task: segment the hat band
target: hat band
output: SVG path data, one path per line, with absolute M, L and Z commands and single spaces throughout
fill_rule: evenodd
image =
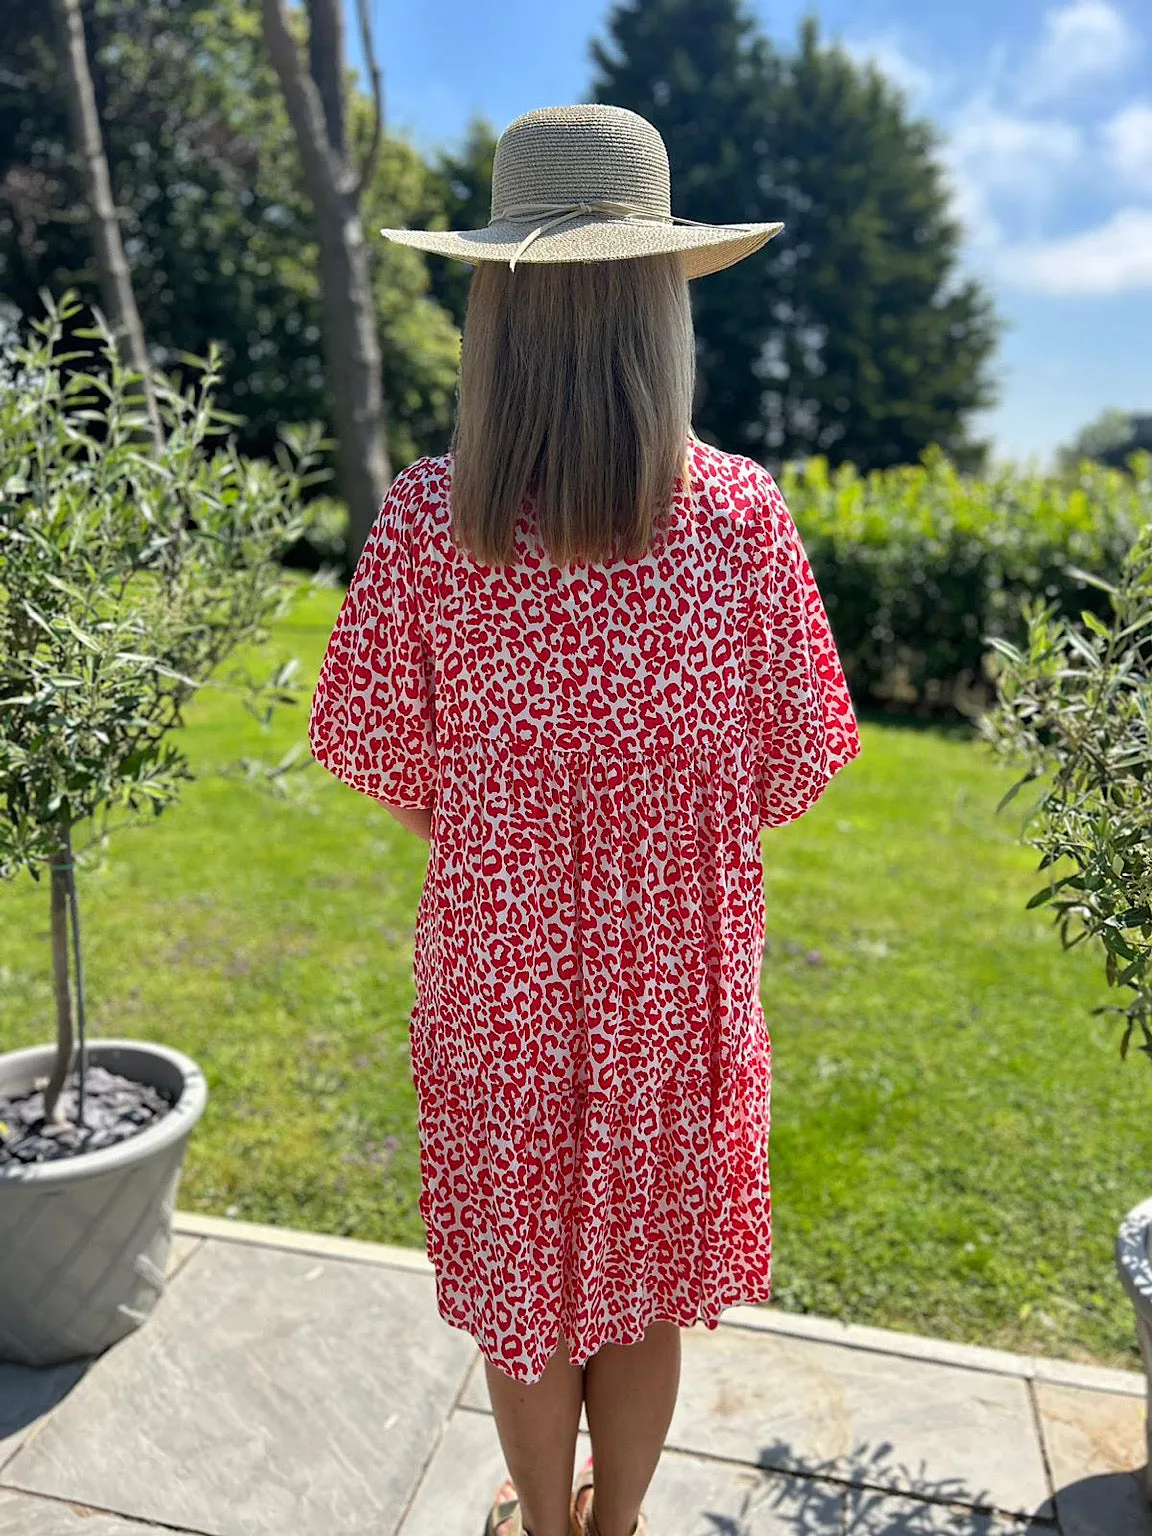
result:
M 656 212 L 642 205 L 608 201 L 587 202 L 515 204 L 504 207 L 490 219 L 490 224 L 507 219 L 516 220 L 552 214 L 525 237 L 510 260 L 510 271 L 514 271 L 517 261 L 527 248 L 541 235 L 565 222 L 581 216 L 602 214 L 609 217 L 636 218 L 701 227 L 747 229 L 747 225 L 717 225 L 702 221 Z

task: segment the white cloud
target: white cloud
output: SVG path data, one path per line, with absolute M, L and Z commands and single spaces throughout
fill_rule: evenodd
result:
M 1141 50 L 1136 30 L 1113 0 L 1056 0 L 1043 16 L 1041 33 L 1022 60 L 1001 47 L 987 53 L 979 84 L 964 95 L 954 73 L 897 30 L 845 39 L 843 46 L 858 62 L 871 62 L 905 91 L 913 108 L 934 111 L 945 133 L 941 153 L 956 215 L 964 227 L 971 256 L 988 276 L 1016 289 L 1051 295 L 1104 295 L 1152 287 L 1152 206 L 1134 201 L 1099 215 L 1099 222 L 1071 236 L 1046 237 L 1053 213 L 1066 212 L 1078 195 L 1096 211 L 1099 195 L 1122 180 L 1138 195 L 1152 191 L 1152 102 L 1116 96 L 1122 75 Z M 1104 102 L 1086 95 L 1091 85 L 1112 88 Z
M 975 244 L 986 244 L 999 237 L 998 207 L 1018 218 L 1021 213 L 1038 218 L 1056 199 L 1063 179 L 1083 154 L 1083 134 L 1076 125 L 1056 118 L 1027 118 L 994 107 L 986 100 L 973 100 L 955 117 L 943 155 L 953 188 L 955 209 Z
M 997 109 L 986 102 L 973 102 L 954 119 L 951 137 L 951 152 L 959 161 L 980 166 L 984 184 L 1016 194 L 1031 188 L 1047 193 L 1050 176 L 1074 164 L 1081 152 L 1084 137 L 1076 125 L 1058 118 L 1028 118 Z
M 937 80 L 935 75 L 911 56 L 894 33 L 885 33 L 880 35 L 844 40 L 843 47 L 851 57 L 861 63 L 871 63 L 905 93 L 912 105 L 921 106 L 936 92 Z
M 1102 132 L 1110 162 L 1120 174 L 1135 185 L 1152 190 L 1152 104 L 1134 103 L 1118 113 L 1104 125 Z
M 1141 288 L 1152 288 L 1152 208 L 1128 207 L 1118 210 L 1106 223 L 1066 238 L 1004 248 L 996 260 L 996 271 L 1003 281 L 1016 288 L 1057 296 L 1108 295 Z
M 1138 50 L 1138 39 L 1121 11 L 1108 0 L 1073 0 L 1069 4 L 1048 11 L 1044 17 L 1043 36 L 1022 83 L 1022 99 L 1031 102 L 1050 100 L 1084 84 L 1112 77 L 1124 69 Z

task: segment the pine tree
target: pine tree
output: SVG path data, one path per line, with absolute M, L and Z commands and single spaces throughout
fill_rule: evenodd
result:
M 781 217 L 772 188 L 759 185 L 755 169 L 768 152 L 763 115 L 780 65 L 739 0 L 634 0 L 618 6 L 609 17 L 610 46 L 594 41 L 590 52 L 597 71 L 592 98 L 638 111 L 658 128 L 669 150 L 674 214 L 706 221 L 757 222 Z M 761 411 L 756 371 L 763 349 L 766 272 L 763 253 L 691 285 L 697 337 L 698 379 L 693 423 L 699 433 L 739 452 L 757 453 L 761 446 Z
M 968 417 L 994 398 L 986 370 L 999 330 L 988 295 L 956 272 L 961 231 L 951 217 L 933 127 L 910 117 L 901 93 L 872 68 L 855 63 L 838 45 L 822 43 L 815 20 L 804 21 L 796 52 L 785 58 L 759 33 L 742 0 L 625 0 L 608 17 L 609 44 L 593 44 L 594 98 L 636 109 L 658 127 L 669 149 L 675 213 L 718 222 L 784 220 L 786 229 L 753 257 L 692 284 L 700 377 L 695 423 L 700 434 L 768 463 L 819 453 L 868 468 L 913 461 L 933 442 L 965 462 L 979 456 L 968 435 Z

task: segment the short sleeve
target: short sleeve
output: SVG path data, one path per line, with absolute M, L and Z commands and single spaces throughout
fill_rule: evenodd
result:
M 366 542 L 343 601 L 324 657 L 311 707 L 308 737 L 313 757 L 340 780 L 387 805 L 428 809 L 434 801 L 437 765 L 434 698 L 434 669 L 421 622 L 412 537 L 412 520 L 422 482 L 413 465 L 395 479 Z
M 798 818 L 819 800 L 833 775 L 861 752 L 855 711 L 822 598 L 798 530 L 781 493 L 766 471 L 761 470 L 754 500 L 747 661 L 748 704 L 753 742 L 760 827 L 780 826 Z

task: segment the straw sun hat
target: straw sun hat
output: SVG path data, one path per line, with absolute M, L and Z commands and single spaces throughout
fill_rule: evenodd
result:
M 495 149 L 490 222 L 481 229 L 454 231 L 380 230 L 390 240 L 471 263 L 485 261 L 538 263 L 581 262 L 679 252 L 686 277 L 694 278 L 720 270 L 752 254 L 784 227 L 782 223 L 715 225 L 677 217 L 671 214 L 669 162 L 665 145 L 654 125 L 630 110 L 603 103 L 537 109 L 515 119 L 500 136 Z

